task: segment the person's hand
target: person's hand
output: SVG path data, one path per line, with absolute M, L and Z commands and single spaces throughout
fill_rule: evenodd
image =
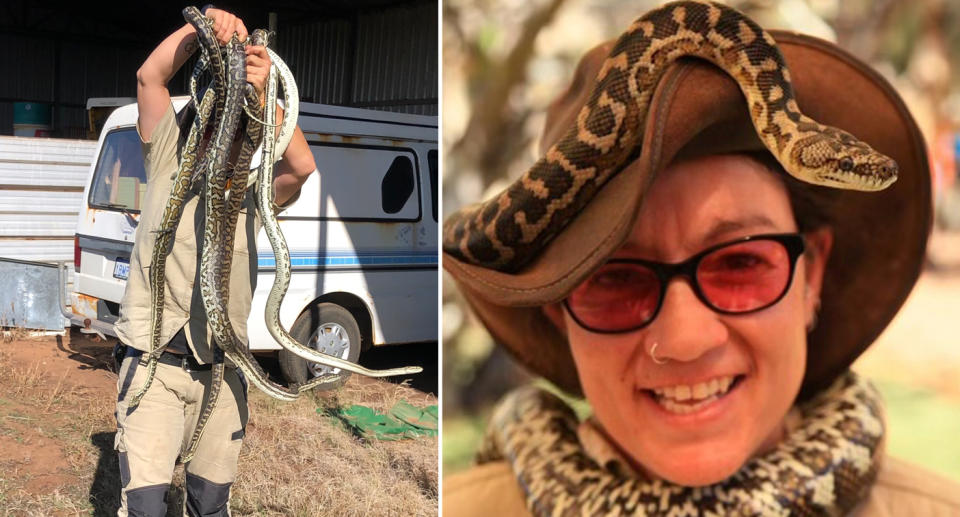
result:
M 245 45 L 246 61 L 246 71 L 247 81 L 254 86 L 261 101 L 261 106 L 263 103 L 265 86 L 269 73 L 271 62 L 269 55 L 264 46 Z
M 206 17 L 213 20 L 213 27 L 218 42 L 222 45 L 227 44 L 234 33 L 237 33 L 239 42 L 247 41 L 248 31 L 240 18 L 226 11 L 210 7 L 206 11 Z

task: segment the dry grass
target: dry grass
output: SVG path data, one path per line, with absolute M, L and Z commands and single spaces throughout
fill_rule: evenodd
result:
M 7 343 L 26 338 L 30 333 L 24 327 L 18 326 L 12 326 L 2 325 L 2 330 L 0 330 L 0 337 L 4 343 Z
M 56 489 L 51 493 L 40 495 L 30 493 L 21 489 L 11 491 L 5 481 L 0 481 L 0 491 L 3 495 L 0 499 L 0 515 L 7 516 L 24 516 L 37 517 L 48 516 L 91 515 L 84 504 L 79 507 L 76 503 L 77 499 L 75 495 L 61 493 L 61 491 Z
M 417 391 L 406 387 L 353 381 L 334 393 L 310 396 L 291 404 L 278 403 L 257 392 L 251 398 L 251 421 L 241 458 L 241 471 L 233 497 L 234 515 L 345 516 L 407 516 L 438 515 L 437 438 L 393 442 L 367 442 L 340 427 L 334 419 L 315 410 L 362 404 L 385 412 L 402 397 L 419 406 L 430 401 Z
M 98 431 L 102 436 L 112 432 L 112 402 L 93 390 L 69 386 L 66 374 L 58 376 L 48 375 L 39 361 L 23 366 L 12 361 L 9 352 L 0 351 L 0 431 L 6 445 L 0 461 L 0 515 L 105 515 L 111 503 L 105 494 L 96 494 L 92 489 L 97 479 L 110 483 L 110 472 L 115 487 L 118 479 L 115 458 L 112 469 L 103 464 L 103 444 L 96 438 Z
M 250 395 L 250 420 L 240 460 L 240 473 L 234 488 L 231 506 L 235 516 L 281 516 L 362 515 L 405 516 L 438 515 L 437 438 L 367 443 L 341 427 L 337 421 L 316 410 L 360 403 L 384 411 L 402 398 L 420 407 L 437 401 L 404 386 L 354 379 L 337 392 L 309 395 L 294 403 L 278 402 L 253 389 Z M 67 374 L 48 374 L 48 365 L 14 360 L 9 350 L 21 343 L 0 347 L 0 516 L 114 515 L 119 502 L 119 474 L 113 443 L 115 434 L 114 399 L 109 393 L 111 386 L 83 387 Z M 178 515 L 183 482 L 183 467 L 178 467 L 168 500 L 168 516 Z M 30 346 L 51 346 L 49 342 L 38 341 Z

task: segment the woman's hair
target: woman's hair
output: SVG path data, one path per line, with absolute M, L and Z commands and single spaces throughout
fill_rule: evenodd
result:
M 800 233 L 811 231 L 826 226 L 832 226 L 835 222 L 831 216 L 833 212 L 832 208 L 838 199 L 838 190 L 830 188 L 817 186 L 797 180 L 788 174 L 780 163 L 768 151 L 756 151 L 742 153 L 753 159 L 775 174 L 783 183 L 786 188 L 796 224 Z

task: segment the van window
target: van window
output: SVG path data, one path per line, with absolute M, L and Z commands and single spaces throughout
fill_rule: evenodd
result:
M 430 179 L 431 195 L 432 214 L 434 222 L 438 221 L 438 185 L 437 150 L 430 150 L 427 154 Z
M 408 156 L 397 156 L 384 176 L 381 185 L 381 198 L 383 211 L 388 214 L 394 214 L 401 210 L 414 190 L 415 182 L 412 162 Z
M 135 128 L 126 128 L 112 131 L 105 138 L 104 142 L 94 175 L 89 202 L 90 206 L 112 210 L 138 212 L 144 200 L 146 189 L 146 177 L 140 140 Z
M 416 221 L 421 219 L 420 193 L 420 179 L 415 152 L 409 148 L 344 144 L 324 144 L 310 143 L 319 173 L 312 175 L 302 188 L 298 201 L 282 214 L 283 218 L 334 220 L 359 220 Z

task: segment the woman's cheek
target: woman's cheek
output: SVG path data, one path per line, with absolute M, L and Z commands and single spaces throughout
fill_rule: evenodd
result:
M 581 384 L 594 409 L 608 403 L 615 404 L 633 391 L 634 381 L 632 373 L 633 369 L 629 343 L 620 335 L 586 334 L 581 328 L 568 325 L 568 333 L 571 350 L 577 369 Z

